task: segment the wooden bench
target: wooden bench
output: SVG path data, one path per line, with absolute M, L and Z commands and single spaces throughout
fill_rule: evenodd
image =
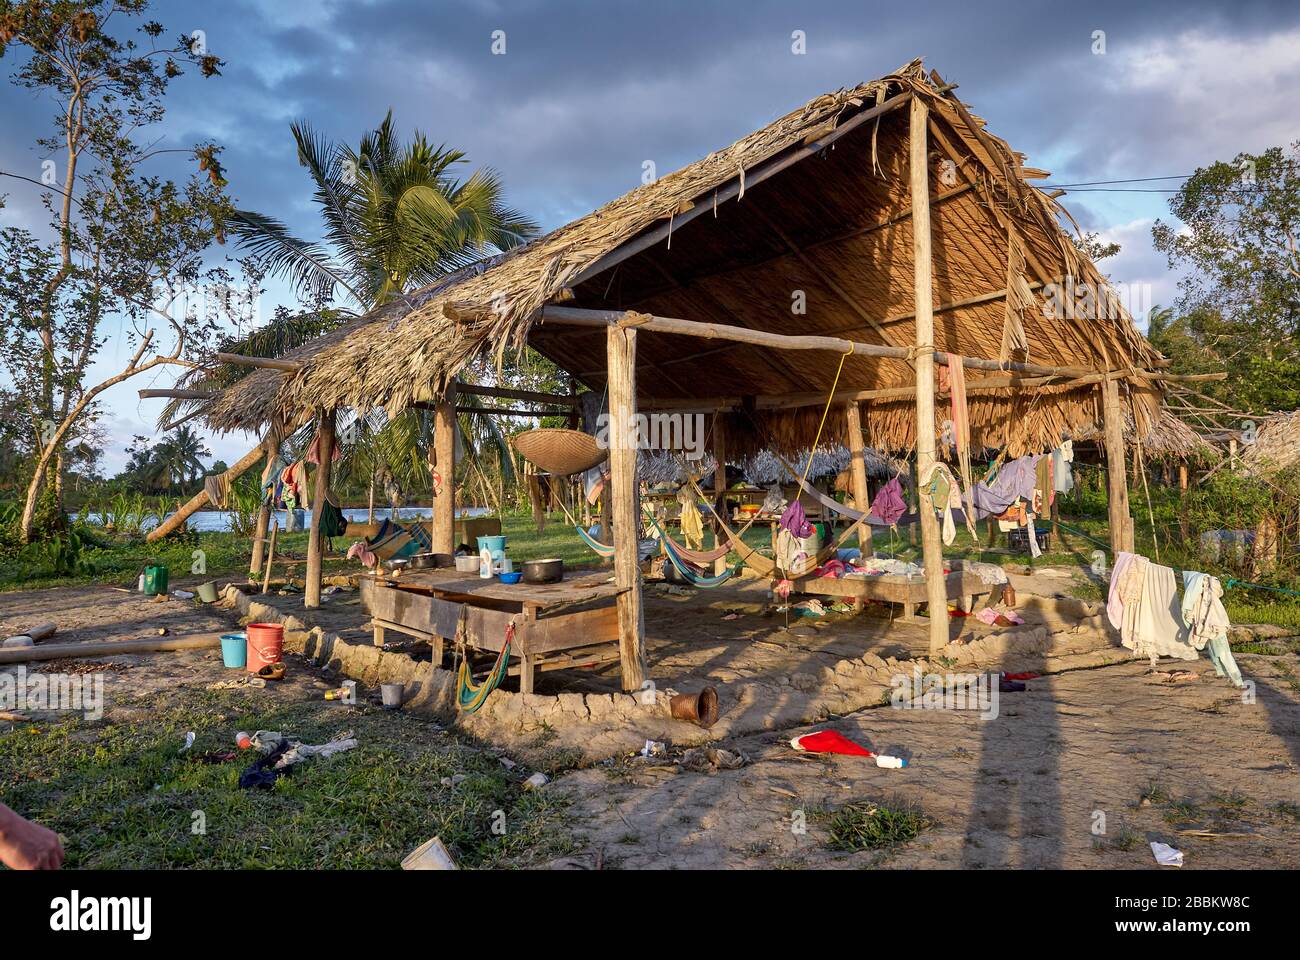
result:
M 927 583 L 922 575 L 911 577 L 894 574 L 883 574 L 878 576 L 806 577 L 794 580 L 791 592 L 842 598 L 853 601 L 855 608 L 860 607 L 863 601 L 870 600 L 901 604 L 903 608 L 902 622 L 925 622 L 915 614 L 918 607 L 927 604 Z M 945 578 L 948 601 L 957 601 L 966 613 L 975 613 L 976 598 L 988 594 L 986 604 L 997 603 L 1001 598 L 1001 585 L 990 585 L 974 574 L 955 568 Z

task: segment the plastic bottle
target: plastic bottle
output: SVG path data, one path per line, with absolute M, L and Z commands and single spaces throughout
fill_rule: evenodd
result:
M 249 749 L 252 745 L 251 735 L 245 731 L 239 731 L 236 735 L 235 740 L 237 747 L 242 750 Z
M 908 763 L 907 759 L 885 755 L 877 755 L 875 758 L 877 767 L 896 769 L 906 767 Z

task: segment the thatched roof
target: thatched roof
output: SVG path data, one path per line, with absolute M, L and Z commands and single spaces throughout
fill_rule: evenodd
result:
M 1205 464 L 1221 459 L 1221 452 L 1166 408 L 1161 406 L 1156 419 L 1142 438 L 1142 458 L 1149 462 L 1171 462 L 1182 461 L 1194 464 Z M 1104 429 L 1099 422 L 1091 428 L 1074 434 L 1074 440 L 1082 442 L 1094 442 L 1100 445 L 1104 442 Z M 1125 414 L 1123 437 L 1126 448 L 1132 448 L 1136 436 L 1132 414 Z
M 713 209 L 717 193 L 797 154 L 863 112 L 907 92 L 930 108 L 936 349 L 997 360 L 1008 313 L 1020 316 L 1033 364 L 1113 369 L 1150 367 L 1159 357 L 1124 315 L 1093 320 L 1047 318 L 1036 301 L 1005 295 L 1070 276 L 1101 291 L 1106 282 L 1060 227 L 1058 204 L 1026 181 L 1045 174 L 1033 170 L 916 61 L 891 76 L 817 98 L 739 141 L 501 257 L 485 272 L 419 294 L 304 354 L 306 366 L 294 375 L 261 370 L 214 403 L 208 418 L 216 429 L 255 429 L 273 418 L 300 423 L 319 407 L 396 408 L 438 396 L 472 357 L 531 344 L 595 391 L 605 383 L 605 338 L 601 331 L 539 323 L 540 308 L 549 303 L 644 312 L 786 333 L 827 334 L 904 347 L 915 341 L 907 109 L 887 111 Z M 645 334 L 638 346 L 638 391 L 641 404 L 709 396 L 747 397 L 830 390 L 838 359 L 827 353 L 772 351 L 741 344 L 705 346 L 695 338 Z M 1097 388 L 1060 385 L 1035 390 L 974 392 L 971 396 L 972 439 L 976 444 L 1017 453 L 1051 447 L 1061 435 L 1099 420 Z M 748 405 L 728 417 L 728 449 L 738 456 L 770 446 L 790 452 L 807 447 L 822 412 L 814 407 L 765 411 Z M 865 411 L 866 438 L 879 449 L 909 449 L 914 444 L 915 416 L 911 398 L 872 399 Z M 907 360 L 856 356 L 846 360 L 838 388 L 878 389 L 915 383 Z M 620 249 L 703 204 L 705 212 L 606 270 Z M 1144 427 L 1156 409 L 1155 393 L 1137 391 L 1128 400 Z M 837 408 L 827 422 L 823 440 L 844 443 L 844 418 Z M 449 320 L 446 306 L 473 306 L 472 319 Z M 806 313 L 791 312 L 797 290 L 806 298 Z
M 1290 467 L 1300 460 L 1300 410 L 1289 412 L 1281 412 L 1271 415 L 1259 426 L 1254 443 L 1247 444 L 1243 442 L 1241 458 L 1248 471 L 1261 474 L 1268 474 Z

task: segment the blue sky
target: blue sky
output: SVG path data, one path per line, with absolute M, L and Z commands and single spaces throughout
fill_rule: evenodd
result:
M 1081 4 L 912 3 L 664 2 L 329 0 L 195 2 L 168 0 L 154 9 L 169 33 L 204 30 L 209 48 L 227 61 L 223 77 L 205 82 L 189 76 L 174 86 L 162 135 L 173 146 L 213 139 L 222 144 L 229 186 L 241 205 L 281 217 L 302 234 L 316 236 L 309 184 L 294 155 L 287 124 L 302 117 L 329 136 L 354 142 L 392 107 L 399 128 L 463 149 L 472 163 L 501 171 L 511 202 L 551 229 L 640 184 L 643 161 L 653 160 L 662 175 L 725 145 L 820 93 L 881 75 L 921 55 L 995 131 L 1060 183 L 1189 174 L 1196 166 L 1300 139 L 1300 5 L 1292 3 L 1100 2 Z M 1165 193 L 1073 192 L 1063 200 L 1081 225 L 1122 243 L 1124 253 L 1102 265 L 1116 282 L 1147 285 L 1152 302 L 1172 302 L 1177 279 L 1149 243 L 1152 220 L 1167 214 Z M 33 141 L 46 131 L 52 106 L 7 83 L 0 86 L 0 169 L 24 172 L 40 165 Z M 107 472 L 119 470 L 132 434 L 152 434 L 160 402 L 138 401 L 136 389 L 169 382 L 167 373 L 148 385 L 140 378 L 106 393 Z M 9 198 L 0 223 L 41 227 L 45 218 L 34 194 L 11 181 L 0 185 Z M 248 449 L 250 438 L 237 435 L 210 439 L 214 454 L 231 461 Z M 282 285 L 272 283 L 259 308 L 263 319 L 292 298 Z M 91 377 L 114 372 L 122 353 L 110 343 Z M 492 54 L 493 31 L 505 31 L 506 53 Z M 792 53 L 791 34 L 806 35 L 806 54 Z M 1178 180 L 1118 187 L 1168 189 Z M 1104 31 L 1105 53 L 1096 53 L 1095 31 Z M 0 60 L 6 79 L 15 62 Z

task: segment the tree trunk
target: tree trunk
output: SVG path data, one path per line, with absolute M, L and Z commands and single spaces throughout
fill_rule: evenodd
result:
M 335 445 L 336 410 L 330 409 L 318 411 L 317 421 L 319 462 L 316 472 L 312 505 L 312 520 L 309 535 L 307 564 L 304 589 L 304 606 L 309 609 L 319 608 L 322 582 L 323 549 L 322 518 L 329 492 L 331 470 Z
M 638 552 L 638 497 L 636 473 L 637 449 L 628 433 L 636 408 L 636 329 L 610 325 L 607 332 L 607 378 L 610 416 L 610 478 L 605 498 L 611 505 L 614 540 L 614 570 L 616 583 L 622 591 L 616 599 L 619 625 L 621 675 L 623 690 L 639 691 L 647 674 L 644 620 Z
M 176 513 L 147 534 L 146 542 L 154 542 L 167 536 L 179 529 L 191 515 L 210 503 L 206 489 L 203 489 L 178 509 Z M 227 470 L 223 475 L 231 483 L 262 459 L 265 453 L 264 445 L 259 444 Z

